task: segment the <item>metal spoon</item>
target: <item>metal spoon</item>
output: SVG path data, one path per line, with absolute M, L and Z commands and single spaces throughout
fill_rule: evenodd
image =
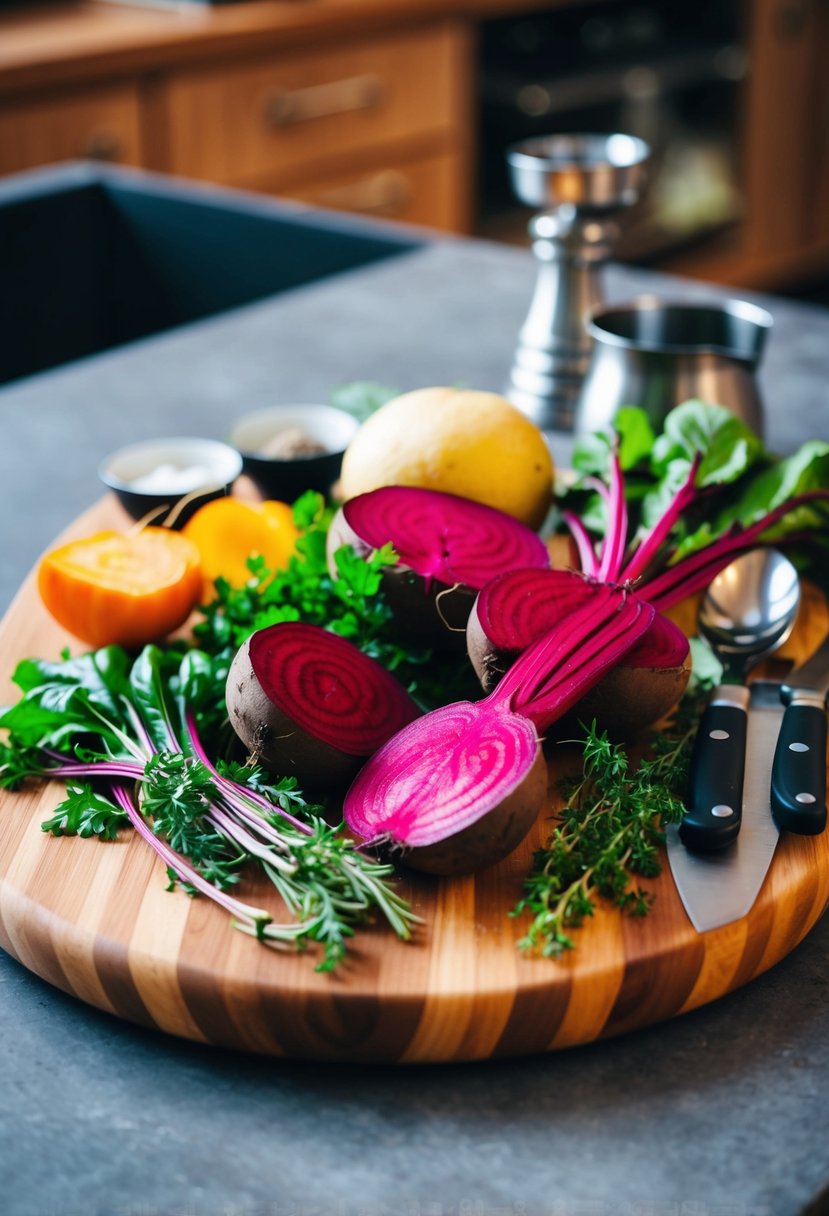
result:
M 713 692 L 701 718 L 691 760 L 687 812 L 678 831 L 684 845 L 696 851 L 718 851 L 734 841 L 740 831 L 749 693 L 744 682 L 752 666 L 781 646 L 792 632 L 800 602 L 800 586 L 797 572 L 787 558 L 775 549 L 755 549 L 737 558 L 713 580 L 701 604 L 698 617 L 698 632 L 708 641 L 723 666 L 723 681 Z

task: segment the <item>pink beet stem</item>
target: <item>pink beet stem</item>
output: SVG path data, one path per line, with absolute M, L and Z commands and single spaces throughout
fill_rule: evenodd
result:
M 598 565 L 593 547 L 588 532 L 579 518 L 573 512 L 565 511 L 562 515 L 562 519 L 568 528 L 576 544 L 582 572 L 591 577 L 595 577 L 598 573 Z
M 641 576 L 656 556 L 660 548 L 683 513 L 697 496 L 698 492 L 695 485 L 697 471 L 702 459 L 702 453 L 697 453 L 694 458 L 688 476 L 671 505 L 650 532 L 637 547 L 628 565 L 621 573 L 620 581 L 630 583 Z
M 728 564 L 734 555 L 753 546 L 767 529 L 808 501 L 829 500 L 829 490 L 815 490 L 806 492 L 782 504 L 747 528 L 738 528 L 737 524 L 730 533 L 704 548 L 682 559 L 642 586 L 642 590 L 649 601 L 661 608 L 667 607 L 706 585 L 722 569 Z
M 578 649 L 577 654 L 554 669 L 532 698 L 523 701 L 517 708 L 534 722 L 540 731 L 544 732 L 593 686 L 608 669 L 616 665 L 646 632 L 654 618 L 655 612 L 652 606 L 629 596 L 618 608 L 616 616 L 596 630 Z
M 496 704 L 504 703 L 512 709 L 535 719 L 536 714 L 542 714 L 546 723 L 555 719 L 548 716 L 554 706 L 550 704 L 557 680 L 570 678 L 588 671 L 590 677 L 584 684 L 580 678 L 574 681 L 573 692 L 585 691 L 645 633 L 656 613 L 649 604 L 645 611 L 637 599 L 606 584 L 597 584 L 590 600 L 574 611 L 570 617 L 530 646 L 518 659 L 486 700 Z
M 601 581 L 617 582 L 627 540 L 628 517 L 624 489 L 624 482 L 617 450 L 614 450 L 611 467 L 611 485 L 608 500 L 609 523 L 603 546 L 598 576 Z

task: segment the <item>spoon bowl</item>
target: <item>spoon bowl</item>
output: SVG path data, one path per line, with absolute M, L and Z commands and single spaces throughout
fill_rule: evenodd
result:
M 701 603 L 698 618 L 698 633 L 708 641 L 723 666 L 725 683 L 741 683 L 754 664 L 782 646 L 792 632 L 800 606 L 800 584 L 797 572 L 788 559 L 776 549 L 755 549 L 737 558 L 713 580 Z

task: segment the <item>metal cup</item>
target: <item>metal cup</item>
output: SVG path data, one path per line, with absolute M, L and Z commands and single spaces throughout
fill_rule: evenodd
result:
M 761 437 L 764 429 L 763 409 L 755 375 L 772 322 L 771 314 L 756 305 L 737 300 L 713 303 L 673 303 L 647 295 L 620 306 L 592 312 L 586 324 L 592 343 L 591 357 L 576 407 L 575 432 L 580 435 L 607 429 L 620 407 L 633 404 L 644 409 L 657 429 L 671 409 L 692 397 L 728 408 Z

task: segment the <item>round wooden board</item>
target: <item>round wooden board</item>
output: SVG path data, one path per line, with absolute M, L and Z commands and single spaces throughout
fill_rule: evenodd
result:
M 656 898 L 651 913 L 641 921 L 604 908 L 576 935 L 577 949 L 558 961 L 526 957 L 516 948 L 525 924 L 510 917 L 534 852 L 548 832 L 554 794 L 529 839 L 502 864 L 473 876 L 449 881 L 406 876 L 400 882 L 424 922 L 414 941 L 405 944 L 379 926 L 356 936 L 348 962 L 333 975 L 315 973 L 313 952 L 301 955 L 272 949 L 235 930 L 222 910 L 207 901 L 167 892 L 163 866 L 133 832 L 112 843 L 46 836 L 39 827 L 61 796 L 61 786 L 51 782 L 0 795 L 0 946 L 49 983 L 119 1017 L 190 1039 L 232 1048 L 296 1058 L 379 1062 L 462 1061 L 554 1050 L 639 1028 L 715 1000 L 773 966 L 802 940 L 829 904 L 829 833 L 816 838 L 782 836 L 760 897 L 746 918 L 704 935 L 697 934 L 684 913 L 667 866 L 650 886 Z M 15 698 L 8 678 L 22 656 L 56 657 L 64 644 L 76 645 L 47 618 L 30 577 L 0 626 L 3 702 Z M 787 653 L 796 659 L 810 652 L 829 626 L 829 613 L 821 597 L 811 594 Z M 84 534 L 121 520 L 114 502 L 105 499 L 75 524 L 69 533 Z M 253 904 L 268 900 L 265 884 L 247 892 Z

